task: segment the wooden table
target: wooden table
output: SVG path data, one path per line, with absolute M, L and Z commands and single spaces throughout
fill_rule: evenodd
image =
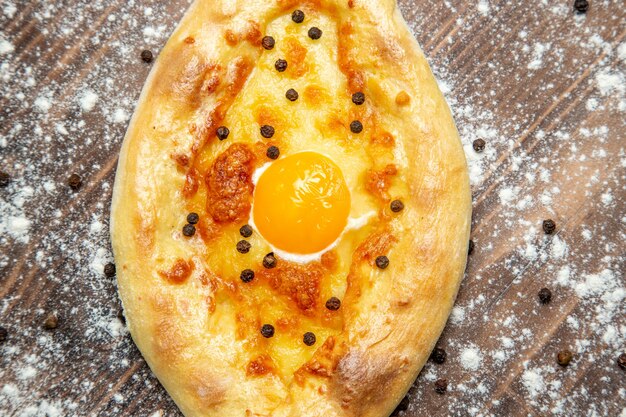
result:
M 618 416 L 626 406 L 626 374 L 615 361 L 625 349 L 624 259 L 625 112 L 626 9 L 621 1 L 592 1 L 587 15 L 574 14 L 571 1 L 538 2 L 407 0 L 399 5 L 429 58 L 454 111 L 470 164 L 474 200 L 473 251 L 453 316 L 439 344 L 448 353 L 445 364 L 428 363 L 411 390 L 404 416 L 493 415 L 499 416 L 556 415 Z M 11 176 L 9 185 L 0 189 L 0 323 L 9 333 L 0 350 L 0 415 L 180 416 L 179 412 L 147 367 L 122 324 L 114 280 L 104 276 L 102 268 L 111 258 L 108 231 L 109 207 L 117 155 L 132 109 L 151 66 L 138 58 L 145 47 L 157 53 L 189 3 L 185 1 L 4 1 L 0 16 L 0 169 Z M 566 369 L 556 363 L 556 353 L 564 348 L 573 351 L 573 360 Z M 552 290 L 552 302 L 541 305 L 537 295 L 542 286 Z M 449 391 L 442 395 L 434 391 L 434 380 L 446 377 Z M 549 217 L 556 222 L 555 234 L 545 235 L 541 222 Z M 73 172 L 82 178 L 80 190 L 72 190 L 66 183 Z M 50 312 L 59 316 L 57 329 L 42 327 Z M 478 138 L 486 141 L 485 152 L 475 153 L 471 143 Z

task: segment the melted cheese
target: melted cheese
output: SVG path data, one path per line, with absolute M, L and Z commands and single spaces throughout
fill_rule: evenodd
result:
M 426 63 L 391 2 L 369 0 L 293 2 L 198 0 L 159 57 L 124 143 L 115 186 L 112 229 L 120 289 L 132 335 L 153 370 L 187 416 L 347 416 L 378 417 L 389 414 L 423 365 L 448 315 L 463 270 L 469 229 L 470 204 L 466 168 L 452 119 Z M 238 253 L 239 228 L 249 220 L 255 170 L 270 161 L 265 154 L 269 145 L 277 146 L 283 156 L 310 150 L 327 156 L 340 167 L 351 198 L 349 219 L 368 218 L 359 228 L 346 228 L 338 243 L 317 261 L 301 264 L 280 258 L 275 269 L 264 268 L 263 257 L 273 249 L 257 232 L 245 240 L 252 244 L 248 253 Z M 201 214 L 194 237 L 186 237 L 181 233 L 188 211 Z M 343 300 L 339 311 L 330 311 L 323 305 L 332 295 Z M 298 6 L 306 13 L 304 22 L 296 25 L 289 15 Z M 399 197 L 406 205 L 401 213 L 391 213 L 388 203 Z M 263 35 L 275 37 L 275 47 L 268 51 L 259 46 Z M 383 271 L 375 266 L 375 258 L 388 255 L 391 265 Z M 272 324 L 276 329 L 272 339 L 261 336 L 261 325 Z M 256 277 L 247 284 L 239 278 L 242 270 L 253 269 Z M 352 93 L 365 92 L 366 102 L 359 106 L 350 101 Z M 314 25 L 323 31 L 321 38 L 313 41 L 306 33 Z M 219 141 L 215 132 L 222 125 L 229 128 L 229 138 Z M 318 341 L 312 346 L 304 345 L 303 334 L 312 331 Z M 272 125 L 275 134 L 269 139 L 260 134 L 261 125 Z M 277 59 L 286 59 L 289 67 L 282 73 L 274 69 Z M 363 124 L 363 132 L 353 133 L 349 126 L 356 119 Z M 293 102 L 284 97 L 290 87 L 300 96 Z

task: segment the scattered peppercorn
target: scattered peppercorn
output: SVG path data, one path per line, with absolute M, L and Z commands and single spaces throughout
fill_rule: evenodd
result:
M 542 226 L 545 233 L 549 235 L 553 234 L 556 228 L 556 226 L 555 222 L 551 219 L 546 219 L 548 220 L 544 220 Z
M 242 240 L 238 242 L 236 246 L 238 252 L 244 254 L 248 253 L 251 247 L 251 245 L 248 241 L 244 240 Z
M 120 308 L 117 313 L 117 317 L 123 325 L 126 325 L 126 319 L 124 315 L 124 312 L 122 308 Z
M 8 186 L 10 182 L 10 178 L 9 174 L 3 171 L 0 171 L 0 187 L 6 187 Z
M 617 359 L 617 363 L 619 367 L 625 370 L 626 370 L 626 353 L 622 353 Z M 1 337 L 0 340 L 1 342 Z
M 311 27 L 308 32 L 308 35 L 311 39 L 316 40 L 321 38 L 322 34 L 322 30 L 316 27 Z
M 272 126 L 268 125 L 263 125 L 262 127 L 261 125 L 260 131 L 261 135 L 265 138 L 272 138 L 275 132 L 275 130 Z
M 224 140 L 228 137 L 230 132 L 228 128 L 224 126 L 217 127 L 216 134 L 219 140 Z
M 111 263 L 107 263 L 104 267 L 104 273 L 106 277 L 111 278 L 115 276 L 116 274 L 116 269 L 115 264 L 110 262 Z
M 266 36 L 262 38 L 262 45 L 266 50 L 270 50 L 274 48 L 275 44 L 275 41 L 273 37 L 269 36 Z
M 447 379 L 443 378 L 441 378 L 436 381 L 435 382 L 435 391 L 439 394 L 443 394 L 447 391 L 448 383 Z
M 1 326 L 0 327 L 0 344 L 5 342 L 6 341 L 8 337 L 8 333 L 7 329 Z
M 274 336 L 274 332 L 275 332 L 274 326 L 273 326 L 269 324 L 264 324 L 261 329 L 261 334 L 266 338 L 270 338 Z
M 271 252 L 266 255 L 265 256 L 263 260 L 263 266 L 268 269 L 271 269 L 275 267 L 277 263 L 277 260 L 273 252 Z
M 254 278 L 255 274 L 253 270 L 250 269 L 246 269 L 242 271 L 240 275 L 240 279 L 245 283 L 247 283 L 251 282 Z
M 587 12 L 589 8 L 589 4 L 588 0 L 575 0 L 574 3 L 574 8 L 577 13 L 582 14 L 586 13 Z
M 475 152 L 480 153 L 484 151 L 486 143 L 483 139 L 478 139 L 474 140 L 472 145 Z
M 378 256 L 375 261 L 377 267 L 381 269 L 383 269 L 387 268 L 389 264 L 389 258 L 388 260 L 387 256 L 381 255 L 383 256 Z
M 271 146 L 267 149 L 266 154 L 266 156 L 271 159 L 276 159 L 279 157 L 280 153 L 279 148 L 275 146 Z
M 73 175 L 72 173 L 68 179 L 68 185 L 74 190 L 78 190 L 82 185 L 82 181 L 80 176 L 74 173 Z
M 539 299 L 542 304 L 547 304 L 551 301 L 552 295 L 551 291 L 547 288 L 542 288 L 538 293 L 538 295 Z
M 286 60 L 282 59 L 278 59 L 275 63 L 275 69 L 280 72 L 284 72 L 287 68 L 288 65 Z
M 143 50 L 141 53 L 141 58 L 144 62 L 149 63 L 151 63 L 153 60 L 153 53 L 149 50 Z
M 341 305 L 341 301 L 336 297 L 331 297 L 326 301 L 325 305 L 328 310 L 335 311 L 339 309 Z
M 297 100 L 299 96 L 298 92 L 294 89 L 292 88 L 286 91 L 286 98 L 292 102 Z
M 446 361 L 447 355 L 444 349 L 439 348 L 435 348 L 432 352 L 430 357 L 432 361 L 438 364 L 442 364 Z
M 250 237 L 253 233 L 253 231 L 252 227 L 246 224 L 247 225 L 243 225 L 239 230 L 240 235 L 246 238 Z
M 365 96 L 364 93 L 360 92 L 357 92 L 352 95 L 352 102 L 357 105 L 361 105 L 364 104 L 365 100 Z
M 310 346 L 314 345 L 316 342 L 316 337 L 314 333 L 310 332 L 306 332 L 303 337 L 303 341 L 305 345 Z
M 410 401 L 408 395 L 401 400 L 401 401 L 398 405 L 393 412 L 390 417 L 396 417 L 400 414 L 399 413 L 407 410 L 410 403 Z
M 292 20 L 296 23 L 302 23 L 304 20 L 305 15 L 304 14 L 301 10 L 295 10 L 292 14 Z
M 391 202 L 390 207 L 391 211 L 395 213 L 402 211 L 404 208 L 404 204 L 399 200 L 395 200 Z
M 43 323 L 43 327 L 47 330 L 52 330 L 57 328 L 58 326 L 58 321 L 59 323 L 58 316 L 54 313 L 50 313 L 45 319 Z
M 186 219 L 189 224 L 197 224 L 199 221 L 199 216 L 197 213 L 193 212 L 188 214 Z
M 471 255 L 473 253 L 475 245 L 473 241 L 474 240 L 469 240 L 468 253 L 468 255 Z
M 357 120 L 354 121 L 350 123 L 350 130 L 354 133 L 358 133 L 362 132 L 363 128 L 363 126 L 361 122 Z
M 189 237 L 193 236 L 195 234 L 196 230 L 195 226 L 191 224 L 187 224 L 183 227 L 182 231 L 184 236 Z
M 573 353 L 569 350 L 565 349 L 558 352 L 557 357 L 557 361 L 560 366 L 564 367 L 568 366 L 571 361 L 573 357 Z

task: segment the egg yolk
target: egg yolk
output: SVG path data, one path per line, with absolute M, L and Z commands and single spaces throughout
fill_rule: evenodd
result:
M 253 220 L 260 234 L 277 249 L 296 254 L 309 254 L 319 252 L 334 242 L 340 235 L 347 224 L 350 208 L 350 194 L 340 169 L 330 158 L 315 152 L 302 152 L 280 159 L 273 163 L 260 175 L 254 191 L 253 204 Z

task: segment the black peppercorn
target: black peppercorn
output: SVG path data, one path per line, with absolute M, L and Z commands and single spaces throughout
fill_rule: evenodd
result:
M 589 4 L 588 0 L 575 0 L 574 3 L 574 8 L 577 13 L 582 14 L 586 13 L 587 12 L 589 8 Z
M 341 304 L 341 301 L 336 297 L 331 297 L 326 301 L 325 305 L 328 310 L 335 311 L 339 309 Z
M 116 268 L 114 263 L 107 263 L 104 267 L 104 273 L 106 277 L 111 278 L 115 276 L 116 274 Z
M 3 171 L 0 171 L 0 187 L 6 187 L 8 186 L 10 182 L 10 178 L 9 174 Z
M 310 332 L 306 332 L 303 337 L 303 341 L 305 345 L 310 346 L 314 345 L 316 342 L 316 337 L 314 333 Z
M 443 378 L 441 378 L 436 381 L 435 382 L 435 391 L 439 394 L 443 394 L 447 391 L 448 383 L 447 379 Z
M 361 122 L 357 120 L 356 120 L 350 123 L 350 130 L 354 133 L 358 133 L 362 132 L 363 128 L 363 126 Z
M 199 216 L 197 213 L 193 212 L 188 214 L 186 219 L 189 224 L 197 224 L 199 221 Z
M 270 146 L 267 150 L 266 152 L 266 156 L 271 159 L 275 159 L 274 160 L 278 158 L 280 154 L 279 148 L 275 146 Z
M 143 50 L 141 53 L 141 58 L 144 62 L 149 63 L 151 63 L 153 60 L 153 53 L 149 50 Z
M 469 240 L 468 251 L 468 255 L 471 255 L 473 253 L 475 245 L 473 241 L 474 240 Z
M 402 211 L 404 208 L 404 204 L 399 200 L 395 200 L 391 202 L 390 207 L 391 211 L 395 213 Z
M 72 173 L 68 179 L 68 185 L 74 190 L 78 190 L 82 185 L 82 181 L 80 176 L 74 173 L 73 175 Z
M 308 32 L 308 36 L 312 39 L 315 40 L 320 39 L 322 35 L 322 31 L 319 28 L 315 27 L 311 27 Z
M 364 93 L 360 92 L 357 92 L 352 95 L 352 102 L 357 105 L 361 105 L 364 104 L 365 100 L 365 96 Z
M 126 319 L 124 315 L 124 312 L 122 308 L 120 308 L 117 313 L 117 317 L 123 325 L 126 325 Z
M 556 226 L 555 222 L 551 219 L 546 219 L 548 220 L 544 220 L 542 226 L 545 233 L 549 235 L 553 234 L 556 228 Z
M 442 364 L 446 361 L 447 355 L 444 349 L 439 348 L 435 348 L 432 352 L 430 357 L 432 361 L 438 364 Z
M 475 140 L 474 140 L 472 145 L 474 150 L 478 153 L 480 153 L 484 151 L 486 143 L 483 139 L 477 139 Z
M 295 10 L 292 14 L 292 20 L 296 23 L 302 23 L 304 20 L 305 15 L 304 14 L 301 10 Z
M 262 38 L 262 45 L 266 50 L 270 50 L 274 48 L 275 44 L 275 41 L 273 37 L 269 36 L 266 36 Z
M 265 268 L 270 269 L 274 268 L 277 264 L 277 260 L 273 252 L 271 252 L 266 255 L 265 256 L 262 263 Z
M 275 69 L 280 72 L 284 72 L 287 68 L 288 65 L 286 60 L 282 59 L 278 59 L 275 63 Z
M 224 126 L 217 127 L 216 134 L 219 139 L 220 140 L 224 140 L 228 137 L 230 132 L 228 128 Z
M 239 229 L 239 233 L 242 234 L 240 235 L 246 238 L 250 237 L 252 235 L 253 231 L 252 227 L 246 224 Z
M 542 304 L 547 304 L 551 301 L 552 295 L 551 291 L 547 288 L 542 288 L 538 293 L 538 295 L 539 299 Z
M 187 224 L 183 227 L 182 231 L 184 236 L 189 237 L 193 236 L 195 234 L 196 230 L 195 226 L 191 224 Z
M 625 370 L 626 370 L 626 353 L 622 353 L 617 359 L 617 363 L 619 367 Z M 1 341 L 1 337 L 0 339 Z
M 240 275 L 240 279 L 245 283 L 247 283 L 251 282 L 254 278 L 255 274 L 253 270 L 250 269 L 246 269 L 242 271 Z
M 286 91 L 286 98 L 292 102 L 297 100 L 299 96 L 298 92 L 294 89 L 292 88 Z
M 269 324 L 264 324 L 261 329 L 261 334 L 266 338 L 270 338 L 274 336 L 274 332 L 275 332 L 274 326 L 273 326 Z
M 57 328 L 58 326 L 58 317 L 55 313 L 50 313 L 45 319 L 43 323 L 43 327 L 47 330 L 52 330 Z
M 8 337 L 8 333 L 7 329 L 1 326 L 0 327 L 0 344 L 4 343 L 7 339 Z
M 569 350 L 565 349 L 558 352 L 557 357 L 557 361 L 560 366 L 564 367 L 568 366 L 571 361 L 573 358 L 573 353 Z
M 248 241 L 244 240 L 242 240 L 237 243 L 236 248 L 238 252 L 244 254 L 248 253 L 251 247 L 251 245 Z
M 275 130 L 272 126 L 268 125 L 263 125 L 262 127 L 261 125 L 260 131 L 261 135 L 265 138 L 272 138 L 275 132 Z
M 400 412 L 406 411 L 407 410 L 410 403 L 410 400 L 407 394 L 401 401 L 398 405 L 393 412 L 390 417 L 398 417 Z
M 377 267 L 381 269 L 384 269 L 388 267 L 389 263 L 389 260 L 386 255 L 385 257 L 384 255 L 382 256 L 378 256 L 375 261 Z

